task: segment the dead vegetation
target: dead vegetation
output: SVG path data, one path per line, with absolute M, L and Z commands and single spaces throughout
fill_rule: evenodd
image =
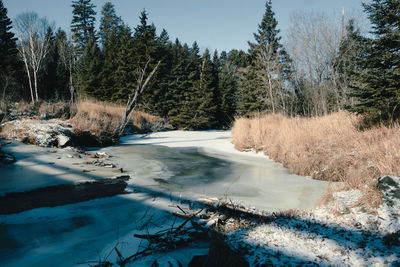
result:
M 251 149 L 264 152 L 270 159 L 281 163 L 293 173 L 305 176 L 310 176 L 314 179 L 344 182 L 345 189 L 359 189 L 364 193 L 366 205 L 376 206 L 380 203 L 381 197 L 379 192 L 375 187 L 374 179 L 387 174 L 400 175 L 400 167 L 398 163 L 400 159 L 400 126 L 375 128 L 363 131 L 359 131 L 357 127 L 360 122 L 360 117 L 344 112 L 339 112 L 329 115 L 310 118 L 290 118 L 275 114 L 267 115 L 250 119 L 242 118 L 237 119 L 232 130 L 233 143 L 237 149 L 242 151 Z
M 116 104 L 87 100 L 77 102 L 76 109 L 76 114 L 70 121 L 73 125 L 74 131 L 78 134 L 85 132 L 89 132 L 98 137 L 115 138 L 118 134 L 118 129 L 121 123 L 122 118 L 125 111 L 125 107 Z M 166 121 L 162 118 L 138 111 L 134 111 L 130 117 L 127 127 L 130 132 L 148 132 L 164 130 L 170 127 Z
M 38 102 L 34 103 L 20 102 L 7 105 L 1 105 L 0 110 L 0 122 L 5 122 L 9 121 L 20 122 L 27 118 L 32 119 L 32 123 L 38 123 L 38 125 L 43 125 L 47 123 L 52 124 L 51 119 L 60 119 L 71 125 L 74 139 L 76 144 L 80 146 L 99 146 L 110 145 L 118 142 L 120 126 L 125 112 L 125 107 L 115 104 L 90 100 L 83 100 L 72 106 L 67 102 Z M 144 133 L 158 131 L 172 128 L 164 119 L 139 111 L 134 111 L 129 118 L 126 129 L 128 133 Z M 16 128 L 13 124 L 3 124 L 0 130 L 2 136 L 10 137 L 17 136 L 29 136 L 28 132 L 32 129 L 27 125 L 20 125 Z M 31 142 L 27 140 L 28 143 L 36 144 L 36 142 Z M 55 135 L 50 130 L 49 135 Z

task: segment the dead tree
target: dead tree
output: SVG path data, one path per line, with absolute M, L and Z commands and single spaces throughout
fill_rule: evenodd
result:
M 150 59 L 149 59 L 146 64 L 144 68 L 141 71 L 138 78 L 136 87 L 134 91 L 129 95 L 129 98 L 119 127 L 117 132 L 117 136 L 119 137 L 123 135 L 125 131 L 126 126 L 129 121 L 130 116 L 131 114 L 135 109 L 138 103 L 140 95 L 142 94 L 158 68 L 161 62 L 162 61 L 158 61 L 158 63 L 147 77 L 145 80 L 145 77 L 147 68 L 150 61 Z

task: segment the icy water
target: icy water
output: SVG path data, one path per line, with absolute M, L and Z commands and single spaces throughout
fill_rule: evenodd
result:
M 278 164 L 263 158 L 241 156 L 222 153 L 207 153 L 198 148 L 172 148 L 160 146 L 138 145 L 125 145 L 102 150 L 113 155 L 115 159 L 125 170 L 134 174 L 134 178 L 131 182 L 137 186 L 159 190 L 181 196 L 185 198 L 210 197 L 224 198 L 260 209 L 271 210 L 279 210 L 293 208 L 307 209 L 314 206 L 326 188 L 326 182 L 313 180 L 309 178 L 291 174 L 287 169 Z
M 126 254 L 135 251 L 139 245 L 137 240 L 132 240 L 133 232 L 169 227 L 175 218 L 169 212 L 172 199 L 195 199 L 199 197 L 220 197 L 254 207 L 273 211 L 291 208 L 310 208 L 314 206 L 326 188 L 327 183 L 291 174 L 284 168 L 264 158 L 251 157 L 234 154 L 206 152 L 199 148 L 173 148 L 151 145 L 134 145 L 129 144 L 101 149 L 114 157 L 110 159 L 134 177 L 129 181 L 128 190 L 134 193 L 52 208 L 42 208 L 11 215 L 0 215 L 0 266 L 73 266 L 89 260 L 105 259 L 110 249 L 104 249 L 111 244 L 111 250 L 115 244 L 121 244 L 121 250 L 126 249 Z M 48 149 L 22 145 L 10 146 L 8 151 L 16 154 L 20 160 L 15 165 L 0 169 L 0 195 L 13 191 L 22 191 L 45 186 L 101 178 L 102 170 L 85 173 L 76 164 L 84 159 L 67 157 L 71 152 L 55 152 Z M 129 236 L 132 243 L 119 241 Z M 56 162 L 49 165 L 49 161 Z

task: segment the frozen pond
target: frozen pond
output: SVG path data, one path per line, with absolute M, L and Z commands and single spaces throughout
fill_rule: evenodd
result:
M 128 190 L 133 193 L 51 208 L 41 208 L 10 215 L 0 215 L 0 266 L 72 266 L 90 260 L 104 259 L 117 243 L 125 256 L 137 251 L 140 244 L 138 240 L 133 238 L 133 233 L 147 231 L 151 232 L 171 226 L 176 218 L 170 215 L 171 205 L 182 199 L 196 199 L 200 197 L 220 197 L 254 207 L 272 211 L 293 208 L 310 208 L 314 206 L 326 188 L 327 183 L 291 174 L 284 168 L 260 155 L 235 151 L 230 141 L 230 132 L 178 132 L 155 133 L 144 138 L 136 136 L 123 139 L 122 145 L 100 149 L 112 156 L 111 160 L 134 177 L 129 181 Z M 82 161 L 87 159 L 78 157 L 72 150 L 57 150 L 24 145 L 8 145 L 3 149 L 15 154 L 18 160 L 15 164 L 0 169 L 0 195 L 52 185 L 99 179 L 116 175 L 108 169 L 82 165 Z M 197 244 L 194 250 L 197 255 L 206 253 L 207 248 Z M 183 251 L 181 255 L 186 255 L 189 251 Z M 89 172 L 81 171 L 89 167 Z
M 305 209 L 312 208 L 321 196 L 325 189 L 326 183 L 291 174 L 279 164 L 270 161 L 263 157 L 250 157 L 243 155 L 208 152 L 201 148 L 179 148 L 148 145 L 131 145 L 127 145 L 104 149 L 103 151 L 112 154 L 117 162 L 127 171 L 134 174 L 134 179 L 130 182 L 136 187 L 150 188 L 155 191 L 159 190 L 186 198 L 195 199 L 199 197 L 213 197 L 224 198 L 263 210 L 283 210 L 293 208 Z

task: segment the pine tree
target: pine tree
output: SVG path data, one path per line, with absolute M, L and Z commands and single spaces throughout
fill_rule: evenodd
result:
M 166 107 L 168 111 L 168 119 L 173 126 L 181 129 L 185 128 L 187 129 L 191 127 L 189 123 L 193 117 L 194 112 L 192 104 L 193 104 L 193 96 L 190 92 L 193 87 L 192 80 L 188 78 L 193 69 L 192 65 L 193 63 L 193 56 L 187 44 L 181 45 L 178 39 L 176 39 L 173 49 L 173 67 L 170 73 L 168 90 L 166 93 Z
M 238 110 L 240 115 L 249 115 L 257 111 L 262 111 L 266 109 L 273 112 L 281 111 L 285 111 L 285 102 L 284 98 L 285 94 L 284 84 L 284 80 L 290 71 L 288 67 L 289 58 L 286 52 L 280 42 L 279 31 L 272 7 L 271 0 L 266 2 L 266 10 L 261 23 L 258 28 L 258 33 L 254 33 L 255 43 L 249 42 L 250 49 L 249 51 L 252 62 L 245 73 L 240 87 L 239 98 L 239 105 Z
M 114 92 L 114 87 L 117 81 L 115 73 L 118 67 L 118 61 L 117 63 L 118 54 L 118 50 L 120 50 L 117 32 L 117 29 L 113 29 L 110 33 L 108 33 L 104 44 L 102 53 L 103 57 L 102 65 L 102 69 L 100 77 L 101 77 L 101 96 L 99 96 L 99 99 L 104 101 L 111 100 L 112 96 Z
M 17 67 L 17 58 L 16 39 L 11 31 L 12 27 L 11 24 L 12 24 L 11 20 L 7 17 L 7 10 L 4 6 L 2 0 L 0 0 L 0 84 L 1 94 L 2 100 L 4 100 L 7 88 L 10 84 L 11 80 L 14 78 L 15 70 Z
M 134 51 L 132 33 L 129 27 L 123 26 L 119 35 L 118 50 L 116 57 L 116 63 L 115 61 L 117 67 L 114 73 L 114 85 L 115 89 L 112 95 L 111 101 L 122 103 L 125 104 L 128 98 L 131 91 L 135 85 L 135 71 L 136 67 Z
M 100 79 L 99 75 L 101 71 L 102 65 L 102 60 L 100 50 L 93 35 L 89 40 L 86 46 L 83 54 L 79 62 L 78 67 L 78 76 L 79 92 L 80 96 L 86 97 L 101 98 L 103 94 L 100 88 Z
M 162 117 L 166 117 L 168 113 L 168 108 L 166 104 L 167 100 L 167 96 L 169 88 L 168 84 L 169 84 L 171 76 L 170 76 L 173 66 L 173 60 L 174 62 L 173 53 L 173 45 L 169 38 L 167 31 L 163 29 L 160 35 L 157 39 L 157 47 L 156 58 L 161 60 L 161 63 L 154 77 L 157 82 L 155 84 L 157 92 L 156 97 L 154 109 L 156 114 Z
M 103 7 L 101 12 L 102 16 L 100 21 L 99 34 L 101 40 L 102 46 L 106 45 L 108 35 L 113 33 L 113 31 L 117 31 L 116 33 L 118 34 L 118 28 L 120 27 L 121 23 L 121 18 L 116 15 L 116 12 L 114 6 L 111 2 L 106 2 Z
M 56 44 L 56 40 L 52 29 L 50 27 L 47 31 L 47 38 L 45 38 L 49 40 L 49 52 L 44 60 L 43 69 L 39 76 L 39 84 L 41 84 L 40 89 L 40 98 L 46 100 L 54 99 L 56 96 L 56 90 L 58 77 L 57 76 L 57 66 L 59 59 L 58 48 Z
M 191 127 L 195 129 L 205 129 L 214 128 L 218 126 L 218 121 L 217 116 L 218 112 L 217 93 L 216 81 L 215 80 L 213 63 L 210 58 L 210 53 L 208 49 L 206 49 L 202 57 L 202 61 L 199 80 L 194 83 L 196 91 L 196 98 L 192 99 L 193 103 L 196 103 L 195 113 L 191 121 Z
M 358 102 L 351 110 L 364 115 L 373 122 L 382 122 L 390 124 L 400 120 L 400 71 L 400 30 L 399 26 L 400 16 L 400 6 L 398 0 L 374 0 L 369 4 L 363 4 L 365 10 L 372 25 L 372 33 L 374 37 L 367 42 L 365 53 L 359 58 L 363 71 L 358 75 L 357 79 L 354 83 L 352 96 L 356 97 Z
M 154 24 L 148 24 L 148 14 L 144 9 L 140 16 L 140 24 L 135 28 L 134 37 L 134 50 L 136 66 L 136 70 L 142 70 L 150 59 L 147 70 L 152 70 L 159 59 L 156 57 L 157 47 L 157 43 L 156 28 Z M 157 101 L 157 96 L 158 92 L 156 82 L 158 78 L 157 73 L 146 89 L 146 91 L 142 94 L 141 99 L 142 109 L 148 112 L 157 114 L 158 112 L 155 108 Z
M 222 65 L 221 69 L 219 73 L 219 85 L 221 96 L 221 102 L 222 124 L 224 126 L 230 126 L 234 119 L 237 113 L 238 91 L 240 79 L 240 72 L 248 66 L 249 56 L 243 51 L 233 50 L 226 54 L 226 52 L 221 53 L 220 62 L 221 60 Z
M 73 14 L 73 18 L 71 23 L 71 27 L 72 37 L 77 49 L 77 54 L 80 55 L 82 54 L 84 50 L 86 45 L 89 41 L 89 39 L 95 36 L 95 17 L 96 13 L 94 9 L 95 7 L 91 2 L 91 0 L 72 0 Z

